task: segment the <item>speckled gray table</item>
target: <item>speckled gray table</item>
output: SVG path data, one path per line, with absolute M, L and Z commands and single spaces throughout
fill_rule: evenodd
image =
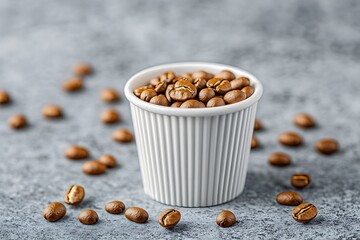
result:
M 142 1 L 138 0 L 118 1 L 24 1 L 2 0 L 0 4 L 0 87 L 10 92 L 15 102 L 9 106 L 0 108 L 0 239 L 135 239 L 165 238 L 210 239 L 224 238 L 247 239 L 360 239 L 359 181 L 360 177 L 360 94 L 359 70 L 360 48 L 359 1 L 254 1 L 250 4 L 238 1 Z M 260 150 L 252 151 L 245 190 L 237 199 L 224 205 L 208 208 L 180 209 L 183 215 L 181 223 L 173 230 L 162 229 L 156 222 L 157 214 L 168 207 L 149 199 L 143 192 L 135 144 L 123 145 L 113 142 L 111 138 L 112 131 L 119 127 L 132 128 L 127 100 L 110 106 L 120 109 L 124 121 L 116 126 L 108 127 L 99 122 L 99 114 L 109 106 L 100 101 L 98 96 L 101 89 L 110 86 L 121 91 L 128 77 L 139 70 L 152 65 L 185 60 L 220 62 L 243 67 L 256 74 L 264 83 L 265 93 L 259 107 L 258 118 L 263 120 L 266 129 L 257 135 L 263 146 Z M 314 180 L 311 186 L 300 193 L 319 208 L 319 216 L 307 226 L 292 221 L 290 213 L 293 208 L 277 205 L 273 199 L 280 191 L 292 189 L 289 184 L 289 176 L 296 171 L 308 171 Z M 107 152 L 117 155 L 121 166 L 99 177 L 85 176 L 81 171 L 82 162 L 67 161 L 63 156 L 64 149 L 71 144 L 81 144 L 90 148 L 93 158 Z M 86 200 L 79 207 L 69 207 L 65 218 L 55 223 L 48 223 L 42 218 L 41 211 L 50 201 L 61 201 L 66 188 L 72 184 L 80 184 L 86 187 Z M 304 111 L 312 114 L 320 124 L 318 129 L 306 131 L 296 129 L 304 135 L 307 145 L 296 149 L 285 149 L 276 142 L 277 137 L 282 131 L 295 129 L 291 122 L 292 115 Z M 66 94 L 60 90 L 60 83 L 70 75 L 71 65 L 79 60 L 90 60 L 96 67 L 96 73 L 86 80 L 86 89 L 76 94 Z M 121 198 L 128 206 L 137 205 L 148 209 L 151 218 L 147 224 L 137 224 L 127 221 L 124 217 L 107 214 L 103 209 L 105 201 Z M 336 137 L 341 145 L 341 152 L 331 157 L 320 156 L 313 149 L 314 142 L 320 137 Z M 268 153 L 282 149 L 293 155 L 295 164 L 282 170 L 267 165 Z M 66 118 L 55 122 L 46 121 L 40 116 L 41 106 L 54 102 L 65 108 Z M 238 222 L 233 228 L 221 229 L 215 223 L 216 213 L 222 209 L 230 209 L 238 216 Z M 26 130 L 15 132 L 7 126 L 7 118 L 17 112 L 26 114 L 31 124 Z M 100 220 L 95 226 L 84 226 L 76 220 L 79 210 L 91 207 L 99 212 Z

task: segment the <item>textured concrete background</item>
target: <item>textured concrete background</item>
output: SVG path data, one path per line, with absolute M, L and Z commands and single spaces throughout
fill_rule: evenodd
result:
M 360 3 L 356 1 L 252 1 L 251 5 L 243 1 L 142 1 L 138 0 L 114 1 L 24 1 L 2 0 L 0 4 L 0 87 L 10 92 L 15 102 L 9 106 L 0 108 L 0 239 L 71 239 L 162 238 L 215 239 L 219 238 L 252 239 L 360 239 L 359 181 L 360 177 L 360 94 L 359 64 L 360 56 Z M 116 126 L 108 127 L 99 123 L 99 114 L 109 106 L 100 101 L 98 95 L 100 90 L 109 86 L 122 90 L 127 78 L 139 70 L 157 64 L 185 60 L 219 62 L 242 67 L 256 74 L 264 82 L 265 94 L 259 106 L 258 118 L 264 122 L 266 129 L 257 135 L 264 148 L 252 152 L 245 191 L 233 202 L 210 208 L 180 209 L 183 215 L 181 222 L 174 230 L 163 229 L 156 222 L 158 213 L 168 207 L 149 199 L 143 192 L 135 144 L 123 145 L 112 142 L 111 132 L 118 127 L 132 128 L 128 102 L 124 98 L 119 104 L 111 105 L 121 111 L 124 121 Z M 293 190 L 289 184 L 289 176 L 296 171 L 307 171 L 313 179 L 312 186 L 301 191 L 302 196 L 319 208 L 319 216 L 308 225 L 296 223 L 291 217 L 292 207 L 280 206 L 273 200 L 276 194 L 285 190 Z M 63 157 L 64 150 L 73 143 L 88 146 L 94 158 L 105 152 L 115 154 L 122 166 L 98 177 L 85 176 L 81 171 L 82 162 L 72 162 Z M 55 223 L 48 223 L 41 216 L 42 209 L 51 201 L 61 201 L 67 188 L 70 184 L 80 184 L 86 187 L 86 200 L 78 207 L 67 207 L 68 212 L 65 218 Z M 60 90 L 61 82 L 71 75 L 70 66 L 80 60 L 92 61 L 97 73 L 86 80 L 86 88 L 78 94 L 66 94 Z M 137 224 L 127 221 L 123 215 L 118 216 L 107 214 L 103 209 L 105 203 L 113 199 L 122 199 L 127 206 L 138 205 L 148 210 L 150 217 L 148 224 Z M 277 137 L 282 131 L 295 129 L 305 136 L 306 146 L 295 149 L 285 149 L 277 143 Z M 320 156 L 313 149 L 314 142 L 321 137 L 335 137 L 341 144 L 341 152 L 331 157 Z M 292 155 L 295 163 L 291 167 L 279 169 L 268 166 L 267 155 L 276 150 L 284 150 Z M 303 111 L 311 114 L 319 121 L 319 128 L 307 131 L 296 129 L 291 122 L 293 115 Z M 43 104 L 54 103 L 63 106 L 67 117 L 63 120 L 52 122 L 43 119 L 40 112 Z M 233 228 L 221 229 L 215 223 L 215 218 L 220 209 L 230 209 L 238 216 L 238 222 Z M 31 124 L 26 130 L 14 132 L 7 125 L 7 118 L 15 113 L 25 113 Z M 96 209 L 100 218 L 99 224 L 91 226 L 82 225 L 77 219 L 79 211 L 86 208 Z

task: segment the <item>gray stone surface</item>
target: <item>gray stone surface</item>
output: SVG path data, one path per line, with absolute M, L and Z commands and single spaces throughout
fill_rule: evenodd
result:
M 360 56 L 360 4 L 356 1 L 246 1 L 143 1 L 137 0 L 119 1 L 115 0 L 103 1 L 24 1 L 2 0 L 0 4 L 0 87 L 10 92 L 14 102 L 9 106 L 0 108 L 0 239 L 7 239 L 178 239 L 314 239 L 360 239 L 359 181 L 360 177 L 360 94 L 359 64 Z M 127 100 L 111 106 L 121 110 L 124 122 L 110 128 L 99 123 L 99 113 L 109 106 L 99 100 L 98 94 L 102 88 L 110 86 L 122 90 L 127 79 L 138 70 L 157 64 L 185 60 L 219 62 L 243 67 L 256 74 L 264 83 L 265 93 L 259 107 L 258 118 L 263 120 L 266 130 L 257 134 L 263 146 L 260 150 L 252 151 L 245 190 L 241 196 L 229 203 L 209 208 L 180 208 L 183 215 L 181 223 L 173 230 L 162 229 L 156 222 L 157 214 L 168 207 L 149 199 L 143 192 L 135 144 L 122 145 L 111 141 L 112 130 L 121 127 L 132 128 Z M 289 176 L 296 171 L 305 171 L 311 174 L 314 183 L 300 193 L 319 208 L 318 218 L 306 225 L 297 223 L 291 219 L 291 207 L 277 205 L 273 199 L 278 192 L 291 189 Z M 94 158 L 105 152 L 115 154 L 122 166 L 98 177 L 85 176 L 81 171 L 82 162 L 68 161 L 63 156 L 64 149 L 71 144 L 80 144 L 89 147 Z M 67 207 L 68 212 L 65 218 L 55 223 L 48 223 L 41 216 L 42 209 L 51 201 L 61 201 L 66 188 L 72 184 L 80 184 L 86 187 L 86 201 L 78 207 Z M 60 90 L 61 82 L 71 75 L 71 65 L 79 60 L 90 60 L 96 68 L 96 74 L 86 79 L 86 88 L 78 94 L 66 94 Z M 107 214 L 103 209 L 105 202 L 113 199 L 122 199 L 127 206 L 138 205 L 148 210 L 150 217 L 148 224 L 137 224 L 127 221 L 123 215 L 118 216 Z M 321 156 L 312 149 L 317 138 L 336 137 L 341 145 L 341 152 L 331 157 Z M 296 130 L 305 136 L 306 146 L 294 149 L 284 148 L 277 143 L 277 137 L 283 130 Z M 294 156 L 294 165 L 283 169 L 271 168 L 267 163 L 268 153 L 282 149 Z M 319 128 L 307 131 L 296 129 L 291 123 L 293 115 L 299 112 L 309 112 L 319 121 Z M 64 107 L 67 117 L 59 121 L 45 121 L 40 114 L 41 106 L 53 102 Z M 215 223 L 215 218 L 220 209 L 230 209 L 238 216 L 238 223 L 233 228 L 221 229 Z M 15 132 L 8 127 L 7 120 L 13 113 L 25 113 L 31 124 L 27 129 Z M 76 220 L 79 211 L 86 208 L 96 209 L 100 217 L 99 224 L 92 226 L 83 225 Z

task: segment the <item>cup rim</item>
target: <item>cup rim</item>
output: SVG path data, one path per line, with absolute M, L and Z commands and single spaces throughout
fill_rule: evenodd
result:
M 127 82 L 124 89 L 125 95 L 129 102 L 144 110 L 159 114 L 173 116 L 187 116 L 198 117 L 205 116 L 222 115 L 240 111 L 256 103 L 261 97 L 263 93 L 263 86 L 257 77 L 241 68 L 229 65 L 205 62 L 179 62 L 175 63 L 163 64 L 144 69 L 133 75 Z M 136 96 L 133 92 L 139 86 L 139 81 L 141 81 L 143 75 L 161 71 L 163 72 L 170 71 L 176 72 L 176 70 L 190 68 L 194 68 L 194 67 L 200 70 L 204 68 L 216 71 L 224 70 L 225 69 L 234 72 L 237 76 L 241 75 L 249 78 L 255 91 L 252 96 L 240 102 L 219 107 L 205 108 L 175 108 L 167 106 L 156 105 L 142 100 Z

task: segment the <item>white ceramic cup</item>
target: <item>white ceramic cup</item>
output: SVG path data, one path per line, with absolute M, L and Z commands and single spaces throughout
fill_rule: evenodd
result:
M 199 207 L 210 206 L 225 203 L 237 197 L 243 190 L 245 182 L 256 110 L 257 104 L 263 93 L 263 87 L 259 80 L 253 75 L 237 67 L 213 63 L 191 62 L 184 62 L 156 66 L 141 71 L 130 78 L 125 87 L 125 94 L 130 103 L 144 189 L 147 194 L 154 199 L 165 204 L 186 207 Z M 136 97 L 133 92 L 138 87 L 149 84 L 149 80 L 167 71 L 174 71 L 177 75 L 202 70 L 212 73 L 216 73 L 225 69 L 232 71 L 237 77 L 244 76 L 248 77 L 255 91 L 252 96 L 241 102 L 224 106 L 211 108 L 174 108 L 151 104 Z

